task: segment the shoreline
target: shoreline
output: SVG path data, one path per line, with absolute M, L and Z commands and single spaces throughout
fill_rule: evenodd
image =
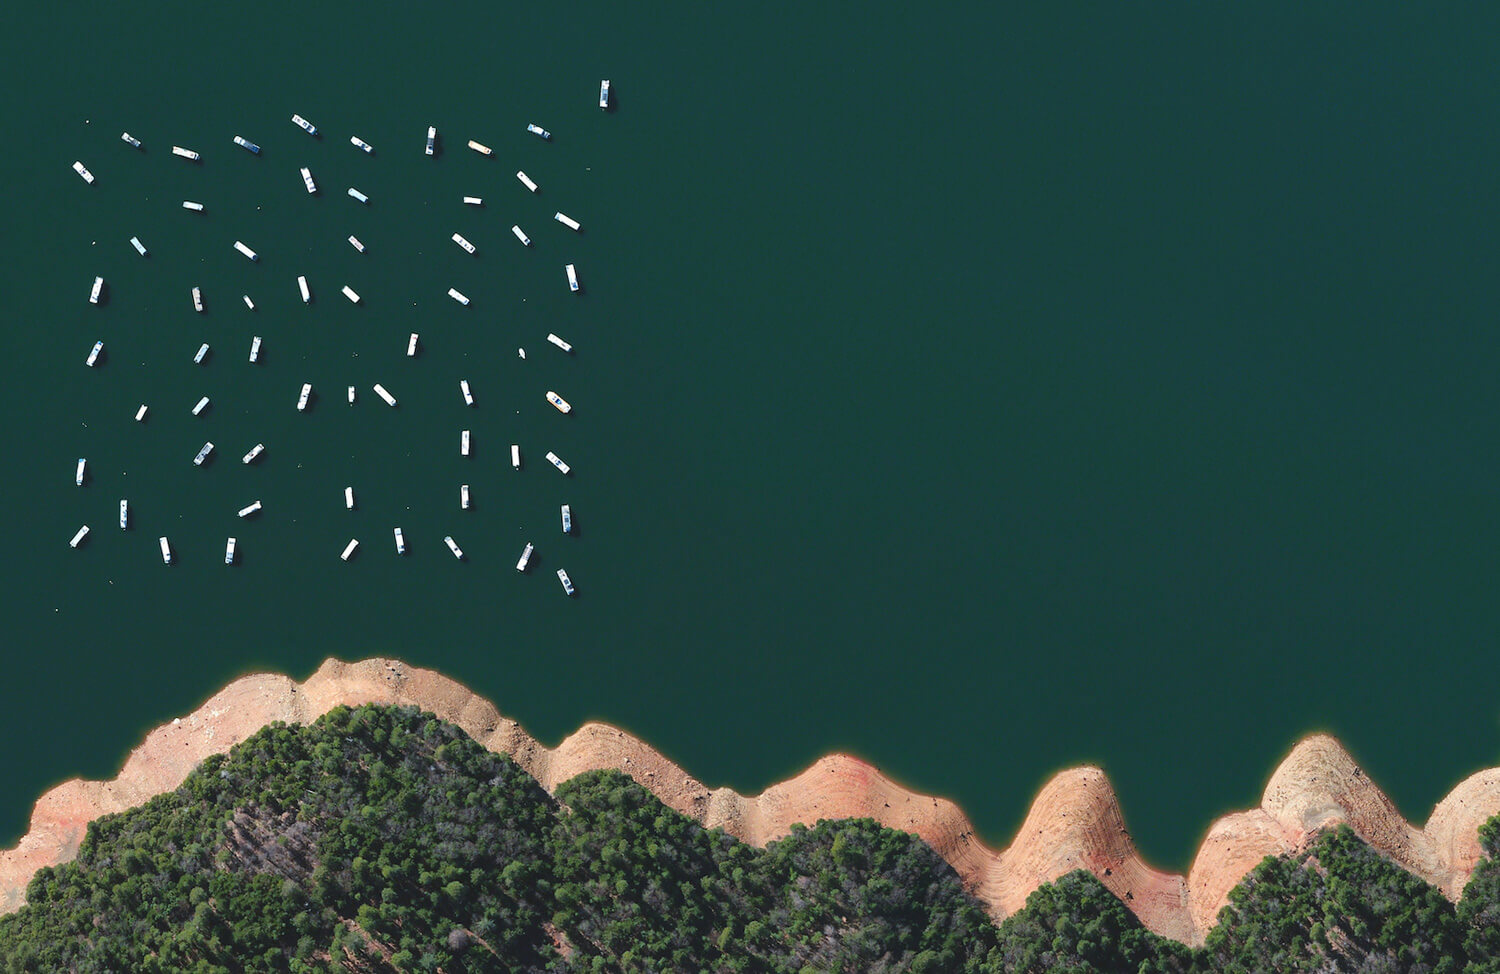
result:
M 270 722 L 309 723 L 338 704 L 414 704 L 456 724 L 487 749 L 511 756 L 548 791 L 584 771 L 607 768 L 624 771 L 672 808 L 759 847 L 786 834 L 794 822 L 810 825 L 823 818 L 866 817 L 919 836 L 949 862 L 997 919 L 1019 910 L 1032 890 L 1078 867 L 1090 870 L 1154 932 L 1186 943 L 1201 944 L 1232 888 L 1266 856 L 1298 851 L 1324 828 L 1345 823 L 1379 851 L 1456 900 L 1480 856 L 1477 827 L 1500 810 L 1500 768 L 1480 771 L 1461 782 L 1436 805 L 1423 829 L 1407 823 L 1334 738 L 1316 734 L 1299 741 L 1271 775 L 1258 808 L 1224 815 L 1211 824 L 1186 876 L 1153 869 L 1136 853 L 1114 790 L 1099 768 L 1081 767 L 1059 772 L 1038 792 L 1016 837 L 1002 850 L 983 845 L 963 812 L 950 801 L 908 791 L 860 759 L 838 753 L 825 756 L 794 777 L 753 796 L 707 787 L 643 742 L 612 726 L 588 722 L 553 748 L 544 747 L 482 697 L 437 672 L 378 657 L 347 664 L 329 658 L 302 684 L 280 674 L 252 674 L 233 681 L 189 714 L 158 727 L 133 749 L 115 779 L 107 782 L 73 779 L 48 790 L 36 801 L 27 831 L 15 847 L 0 851 L 0 912 L 12 912 L 24 903 L 25 887 L 37 869 L 74 859 L 89 820 L 136 806 L 177 787 L 205 756 L 226 751 Z

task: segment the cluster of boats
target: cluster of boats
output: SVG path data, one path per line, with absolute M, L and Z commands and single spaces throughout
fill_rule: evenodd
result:
M 315 398 L 312 383 L 303 383 L 295 407 L 305 413 Z M 107 286 L 103 276 L 94 277 L 88 303 L 100 305 Z M 564 415 L 572 412 L 572 406 L 555 391 L 546 390 L 546 401 Z M 518 572 L 527 573 L 536 546 L 528 541 L 515 565 Z M 427 126 L 425 155 L 436 156 L 439 145 L 436 126 Z M 193 458 L 193 465 L 201 467 L 211 458 L 216 446 L 207 440 Z M 242 240 L 235 240 L 232 248 L 250 261 L 259 264 L 259 254 Z M 187 147 L 171 146 L 172 155 L 194 162 L 202 162 L 201 153 Z M 571 506 L 563 503 L 559 509 L 562 533 L 573 534 Z M 564 268 L 570 292 L 581 291 L 576 265 L 569 262 Z M 309 167 L 299 167 L 307 194 L 318 194 L 318 186 Z M 319 129 L 300 115 L 292 114 L 292 122 L 310 136 L 319 137 Z M 131 522 L 128 499 L 119 500 L 119 527 L 128 531 Z M 249 519 L 263 510 L 262 501 L 256 500 L 236 511 L 239 518 Z M 85 362 L 91 368 L 100 363 L 105 342 L 95 341 Z M 580 222 L 558 210 L 553 219 L 575 232 L 583 231 Z M 296 277 L 302 303 L 311 304 L 313 295 L 306 276 Z M 572 468 L 551 450 L 545 457 L 562 475 L 570 475 Z M 477 246 L 457 231 L 451 239 L 468 254 L 477 255 Z M 515 176 L 530 193 L 539 193 L 539 184 L 523 171 L 517 169 Z M 164 564 L 173 564 L 173 552 L 167 536 L 157 539 Z M 235 134 L 233 143 L 254 155 L 261 155 L 261 146 Z M 392 529 L 397 556 L 406 555 L 406 539 L 400 526 Z M 88 471 L 86 458 L 78 458 L 74 484 L 84 487 Z M 265 443 L 258 443 L 243 455 L 242 464 L 251 464 L 264 453 Z M 442 540 L 455 559 L 465 560 L 464 552 L 450 534 Z M 604 79 L 600 84 L 599 107 L 610 109 L 610 82 Z M 572 353 L 573 345 L 551 332 L 546 340 L 564 353 Z M 372 390 L 392 408 L 398 401 L 382 384 L 375 383 Z M 566 595 L 575 595 L 575 588 L 565 569 L 555 570 Z M 224 564 L 235 564 L 237 538 L 227 537 Z M 206 310 L 201 287 L 191 288 L 193 308 L 199 314 Z M 476 405 L 468 378 L 458 382 L 465 405 Z M 257 364 L 262 346 L 262 336 L 253 336 L 248 362 Z M 339 557 L 348 562 L 359 548 L 359 539 L 349 539 Z M 79 160 L 72 167 L 89 185 L 95 182 L 94 174 Z M 517 223 L 510 230 L 522 246 L 532 247 L 532 240 Z M 89 535 L 89 525 L 82 525 L 68 543 L 78 548 Z M 460 484 L 460 510 L 470 510 L 470 484 Z M 358 136 L 350 136 L 351 145 L 372 156 L 375 148 Z M 191 409 L 192 416 L 202 416 L 212 403 L 206 394 Z M 467 146 L 483 156 L 494 156 L 493 148 L 470 139 Z M 535 123 L 527 124 L 527 131 L 548 142 L 552 134 Z M 406 346 L 407 357 L 417 356 L 419 334 L 412 332 Z M 461 432 L 460 454 L 470 456 L 471 430 Z M 192 360 L 202 366 L 210 352 L 209 343 L 202 343 Z M 356 509 L 353 486 L 343 488 L 346 510 Z M 455 288 L 448 288 L 449 297 L 467 307 L 471 299 Z M 124 131 L 120 139 L 134 149 L 143 149 L 141 140 Z M 520 444 L 511 444 L 512 468 L 521 469 Z M 362 298 L 347 284 L 340 291 L 353 304 L 359 304 Z M 183 200 L 183 209 L 202 213 L 205 208 L 202 202 Z M 150 252 L 137 236 L 129 241 L 142 258 Z M 367 205 L 370 197 L 350 186 L 348 196 Z M 366 253 L 366 246 L 352 234 L 347 240 L 358 253 Z M 149 407 L 141 403 L 135 414 L 136 422 L 144 422 Z M 464 196 L 464 205 L 483 206 L 482 197 Z M 256 309 L 249 294 L 241 296 L 248 310 Z M 355 387 L 349 386 L 348 402 L 355 403 Z

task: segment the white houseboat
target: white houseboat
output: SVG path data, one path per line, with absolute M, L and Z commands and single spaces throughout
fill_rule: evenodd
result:
M 451 286 L 448 290 L 448 295 L 454 300 L 463 305 L 467 306 L 470 302 L 469 298 Z
M 519 180 L 525 185 L 527 189 L 533 193 L 537 193 L 539 190 L 538 185 L 523 171 L 517 171 L 516 175 Z
M 568 402 L 554 392 L 549 390 L 545 393 L 547 401 L 564 414 L 570 413 L 572 408 Z
M 564 265 L 570 290 L 577 293 L 580 289 L 580 286 L 576 272 L 575 265 L 571 264 Z
M 198 452 L 193 461 L 193 465 L 201 466 L 206 458 L 212 453 L 214 446 L 211 442 L 206 442 L 202 448 Z
M 172 563 L 172 555 L 168 539 L 165 535 L 159 538 L 159 546 L 162 558 L 164 564 L 169 565 Z
M 478 207 L 483 205 L 483 201 L 481 197 L 468 196 L 464 196 L 463 199 L 464 204 Z
M 557 569 L 557 576 L 567 596 L 574 596 L 575 590 L 573 585 L 567 573 L 564 569 Z
M 425 153 L 428 156 L 433 156 L 435 152 L 435 144 L 437 135 L 435 126 L 429 126 L 427 130 Z
M 368 154 L 373 153 L 373 147 L 363 140 L 356 136 L 350 136 L 350 143 Z
M 242 458 L 242 464 L 249 464 L 262 454 L 265 448 L 263 443 L 258 443 L 248 451 Z
M 561 507 L 561 521 L 563 534 L 571 534 L 572 529 L 571 508 L 569 504 L 563 504 Z
M 227 537 L 224 561 L 225 565 L 233 565 L 235 560 L 236 538 L 232 537 Z
M 79 174 L 84 179 L 86 183 L 93 184 L 95 176 L 85 167 L 81 161 L 75 161 L 72 166 L 75 172 Z
M 460 503 L 462 511 L 470 509 L 470 489 L 468 484 L 462 484 L 460 492 Z
M 599 100 L 599 107 L 604 110 L 607 110 L 609 106 L 610 82 L 607 78 L 601 81 Z
M 195 212 L 202 212 L 204 209 L 204 205 L 199 202 L 187 200 L 182 201 L 182 208 Z
M 77 548 L 88 534 L 90 530 L 89 525 L 82 525 L 72 537 L 69 543 L 69 547 Z
M 345 547 L 340 555 L 341 559 L 347 562 L 356 550 L 359 544 L 358 539 L 351 539 Z
M 348 285 L 344 285 L 341 290 L 344 295 L 351 303 L 358 304 L 360 300 L 360 296 L 355 292 Z
M 346 191 L 350 197 L 362 203 L 367 204 L 369 200 L 368 196 L 352 186 Z
M 577 221 L 559 211 L 554 214 L 554 219 L 558 222 L 576 231 L 581 231 L 581 226 Z
M 262 343 L 262 336 L 253 336 L 252 343 L 249 355 L 249 363 L 257 363 Z
M 193 150 L 174 145 L 171 150 L 174 155 L 193 161 L 200 161 L 200 154 Z
M 346 486 L 344 490 L 344 497 L 346 505 L 346 509 L 353 510 L 355 505 L 354 494 L 352 486 Z
M 444 541 L 445 543 L 456 559 L 462 560 L 464 556 L 462 551 L 451 536 L 445 536 Z
M 531 240 L 518 225 L 513 225 L 511 229 L 516 238 L 525 246 L 531 246 Z
M 102 276 L 96 276 L 93 283 L 89 299 L 89 303 L 98 305 L 104 284 Z
M 119 525 L 122 530 L 128 529 L 128 499 L 121 499 L 119 506 Z
M 252 261 L 258 261 L 258 254 L 242 242 L 237 240 L 234 244 L 234 249 Z
M 410 333 L 407 349 L 406 353 L 407 357 L 414 357 L 417 351 L 418 339 L 418 333 Z
M 366 253 L 366 246 L 356 237 L 354 235 L 350 235 L 347 240 L 355 250 L 360 253 Z
M 148 252 L 138 237 L 134 236 L 130 238 L 130 242 L 137 251 L 139 255 L 143 257 L 147 256 Z
M 79 486 L 83 485 L 86 473 L 86 467 L 87 463 L 86 458 L 78 458 L 75 473 L 75 485 Z
M 474 396 L 473 398 L 468 380 L 462 379 L 460 382 L 460 388 L 465 404 L 471 407 L 475 405 Z
M 529 123 L 527 127 L 527 131 L 538 136 L 544 140 L 550 140 L 552 134 L 534 123 Z
M 468 140 L 468 147 L 482 155 L 489 156 L 493 154 L 493 150 L 491 148 L 473 140 Z
M 516 567 L 518 572 L 525 572 L 531 556 L 534 550 L 534 545 L 531 543 L 527 543 L 517 562 Z
M 461 455 L 466 457 L 470 455 L 471 436 L 471 431 L 465 428 L 461 433 Z
M 192 298 L 195 311 L 201 313 L 204 311 L 204 306 L 202 296 L 201 288 L 196 286 L 192 288 Z
M 294 123 L 305 131 L 310 135 L 317 136 L 318 132 L 317 128 L 298 114 L 293 114 L 291 118 Z
M 570 466 L 554 453 L 549 451 L 545 456 L 559 471 L 565 475 L 570 473 Z
M 513 468 L 517 470 L 521 469 L 521 456 L 520 449 L 518 444 L 512 444 L 511 449 L 511 457 Z
M 209 343 L 203 343 L 195 354 L 193 360 L 195 364 L 202 364 L 210 349 Z
M 403 532 L 400 527 L 394 527 L 394 538 L 396 549 L 398 555 L 404 555 L 406 550 Z
M 197 416 L 201 415 L 203 411 L 207 408 L 210 403 L 210 398 L 207 396 L 202 396 L 192 409 L 192 415 Z
M 473 244 L 460 234 L 455 232 L 452 236 L 452 240 L 471 255 L 476 253 L 476 249 Z
M 255 311 L 255 306 L 248 294 L 242 295 L 242 299 L 248 310 Z
M 565 352 L 570 353 L 573 351 L 572 345 L 555 334 L 549 333 L 546 340 Z
M 297 403 L 297 411 L 305 411 L 312 393 L 312 387 L 310 383 L 303 383 Z
M 308 167 L 301 167 L 299 171 L 304 181 L 306 189 L 309 194 L 313 194 L 317 192 L 317 187 Z
M 311 295 L 308 283 L 305 276 L 298 276 L 297 281 L 303 303 L 310 303 Z
M 262 510 L 262 502 L 258 500 L 237 511 L 237 516 L 243 519 L 247 518 L 256 513 Z
M 90 367 L 94 366 L 103 350 L 104 345 L 102 341 L 96 341 L 93 346 L 86 360 L 86 365 Z
M 372 388 L 389 406 L 393 407 L 397 406 L 397 401 L 380 383 L 376 383 Z
M 254 154 L 259 154 L 261 150 L 260 146 L 237 135 L 233 137 L 233 143 L 239 146 Z
M 142 144 L 141 144 L 140 140 L 132 136 L 127 132 L 122 132 L 121 140 L 135 148 L 140 149 Z

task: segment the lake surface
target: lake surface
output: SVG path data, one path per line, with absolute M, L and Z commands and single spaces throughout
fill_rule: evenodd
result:
M 1156 864 L 1183 867 L 1213 815 L 1252 804 L 1284 750 L 1308 731 L 1334 731 L 1407 815 L 1420 819 L 1466 773 L 1499 760 L 1494 690 L 1500 517 L 1498 10 L 1430 11 L 1392 2 L 1229 9 L 1205 4 L 986 6 L 953 13 L 878 2 L 853 12 L 704 5 L 291 4 L 181 4 L 18 8 L 4 43 L 11 150 L 0 157 L 10 258 L 0 267 L 10 339 L 5 375 L 7 677 L 0 686 L 2 836 L 18 836 L 38 792 L 69 775 L 110 776 L 147 729 L 191 709 L 235 675 L 267 668 L 304 678 L 323 658 L 392 654 L 464 681 L 550 744 L 591 718 L 629 727 L 706 782 L 755 792 L 835 748 L 862 754 L 899 781 L 957 800 L 990 843 L 1008 843 L 1037 788 L 1058 768 L 1097 761 L 1117 785 L 1136 841 Z M 86 304 L 94 275 L 109 281 L 107 304 Z M 577 535 L 560 534 L 558 504 L 571 503 Z M 527 576 L 512 567 L 526 541 L 538 547 Z M 596 107 L 603 77 L 614 81 L 615 111 Z M 566 418 L 542 400 L 551 388 L 576 407 Z M 289 123 L 296 111 L 323 129 L 315 141 Z M 318 391 L 307 414 L 293 408 L 303 381 Z M 550 449 L 574 467 L 566 480 L 542 460 Z M 564 263 L 577 263 L 584 292 L 567 292 Z M 222 564 L 225 536 L 239 538 L 240 564 Z M 392 411 L 369 391 L 377 381 L 401 399 Z M 411 553 L 395 558 L 392 526 L 403 526 Z M 550 219 L 558 209 L 582 221 L 580 236 Z M 422 154 L 427 125 L 441 133 L 437 157 Z M 131 530 L 116 528 L 119 498 L 131 500 Z M 257 158 L 230 144 L 237 133 L 265 147 Z M 203 469 L 190 460 L 206 439 L 218 449 Z M 252 335 L 266 339 L 260 365 L 245 361 Z M 297 167 L 310 166 L 322 193 L 306 194 Z M 549 331 L 575 344 L 571 358 L 543 341 Z M 256 498 L 266 511 L 251 522 L 233 513 Z

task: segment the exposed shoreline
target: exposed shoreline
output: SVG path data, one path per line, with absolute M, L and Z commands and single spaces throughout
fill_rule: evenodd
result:
M 345 663 L 329 659 L 301 685 L 280 674 L 255 674 L 236 679 L 192 713 L 155 729 L 133 750 L 113 782 L 70 780 L 44 793 L 35 805 L 28 830 L 16 847 L 0 852 L 0 912 L 12 912 L 24 902 L 25 886 L 36 869 L 73 859 L 90 820 L 138 805 L 177 786 L 204 757 L 226 751 L 272 721 L 308 723 L 338 704 L 414 704 L 456 724 L 489 749 L 510 755 L 548 790 L 584 771 L 610 767 L 626 772 L 669 806 L 758 846 L 784 835 L 793 823 L 862 816 L 919 835 L 947 860 L 998 918 L 1016 911 L 1034 888 L 1079 867 L 1090 870 L 1156 933 L 1200 945 L 1233 886 L 1266 855 L 1296 851 L 1327 826 L 1346 822 L 1368 843 L 1456 899 L 1480 856 L 1477 827 L 1500 810 L 1500 768 L 1472 774 L 1437 804 L 1423 829 L 1406 822 L 1333 737 L 1314 735 L 1298 743 L 1270 778 L 1259 808 L 1225 815 L 1213 823 L 1186 877 L 1151 869 L 1136 853 L 1111 784 L 1099 768 L 1072 768 L 1053 777 L 1037 796 L 1016 838 L 1002 851 L 980 844 L 967 818 L 952 802 L 907 791 L 864 761 L 840 753 L 823 757 L 799 775 L 748 798 L 726 788 L 709 789 L 644 743 L 619 729 L 599 723 L 585 724 L 553 749 L 544 747 L 487 701 L 442 674 L 384 658 Z

